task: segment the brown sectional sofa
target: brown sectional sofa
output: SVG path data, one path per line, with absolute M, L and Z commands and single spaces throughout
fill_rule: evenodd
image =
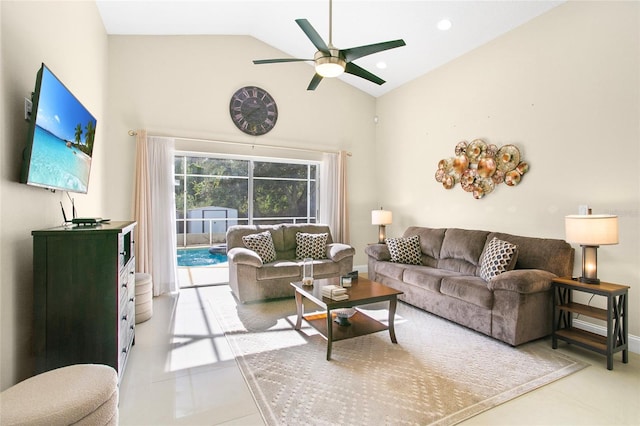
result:
M 328 226 L 316 224 L 281 224 L 277 225 L 238 225 L 230 227 L 227 232 L 227 253 L 229 265 L 229 282 L 233 293 L 241 303 L 268 299 L 290 297 L 294 297 L 294 290 L 290 283 L 294 281 L 302 281 L 302 260 L 296 258 L 296 236 L 298 232 L 311 234 L 328 233 L 326 249 L 326 259 L 314 259 L 314 278 L 326 278 L 344 275 L 353 270 L 353 257 L 356 251 L 351 246 L 340 243 L 334 243 Z M 270 231 L 276 253 L 276 260 L 265 264 L 257 253 L 247 248 L 241 237 L 266 231 Z
M 410 265 L 392 262 L 390 253 L 386 244 L 374 244 L 367 247 L 369 278 L 404 292 L 400 299 L 412 305 L 515 346 L 550 334 L 552 325 L 552 303 L 551 280 L 557 276 L 572 276 L 575 249 L 563 240 L 534 238 L 479 230 L 468 230 L 452 228 L 438 229 L 413 226 L 404 231 L 403 237 L 418 235 L 420 240 L 421 265 Z M 486 246 L 494 237 L 516 245 L 518 253 L 514 269 L 505 272 L 486 282 L 480 275 L 482 256 Z

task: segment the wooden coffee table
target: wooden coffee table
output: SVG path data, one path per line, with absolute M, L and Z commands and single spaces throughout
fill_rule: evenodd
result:
M 303 318 L 327 339 L 327 360 L 331 359 L 332 342 L 369 334 L 388 329 L 392 343 L 397 343 L 394 327 L 394 319 L 397 303 L 397 297 L 402 292 L 373 281 L 361 277 L 352 282 L 352 287 L 346 289 L 350 299 L 342 301 L 336 301 L 322 296 L 321 288 L 327 285 L 339 285 L 339 278 L 315 279 L 313 286 L 303 286 L 302 282 L 292 282 L 291 284 L 295 289 L 295 295 L 297 311 L 297 321 L 294 329 L 300 330 Z M 358 310 L 353 316 L 349 318 L 350 326 L 345 326 L 340 325 L 334 321 L 335 315 L 330 311 L 342 308 L 349 308 L 383 301 L 389 301 L 388 327 Z M 327 312 L 304 315 L 304 307 L 303 303 L 304 297 Z

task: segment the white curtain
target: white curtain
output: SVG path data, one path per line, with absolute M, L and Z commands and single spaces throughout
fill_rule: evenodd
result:
M 321 166 L 320 199 L 320 203 L 319 222 L 326 224 L 330 227 L 334 242 L 350 243 L 349 232 L 349 219 L 347 201 L 346 162 L 347 154 L 344 150 L 337 153 L 324 153 Z
M 134 216 L 138 224 L 136 242 L 136 262 L 138 272 L 143 272 L 151 274 L 153 283 L 153 292 L 154 296 L 178 291 L 176 252 L 174 181 L 174 138 L 147 137 L 145 130 L 138 130 L 136 139 L 137 147 L 135 200 Z

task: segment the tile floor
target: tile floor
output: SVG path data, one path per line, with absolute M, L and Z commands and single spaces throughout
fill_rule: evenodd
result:
M 264 424 L 225 338 L 214 316 L 208 301 L 215 301 L 216 294 L 230 291 L 227 285 L 182 288 L 180 295 L 154 298 L 154 315 L 149 321 L 137 325 L 136 340 L 120 388 L 120 425 L 260 425 Z M 607 370 L 604 356 L 560 343 L 560 350 L 591 365 L 581 371 L 465 421 L 463 425 L 640 425 L 640 355 L 631 352 L 628 365 L 621 362 L 621 355 L 617 353 L 612 371 Z M 542 340 L 538 344 L 549 345 L 549 340 Z

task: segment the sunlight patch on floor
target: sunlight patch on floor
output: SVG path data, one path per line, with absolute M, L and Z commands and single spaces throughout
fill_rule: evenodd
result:
M 178 277 L 179 287 L 183 288 L 206 285 L 215 285 L 228 283 L 229 279 L 229 272 L 228 263 L 209 266 L 189 267 L 178 267 Z

